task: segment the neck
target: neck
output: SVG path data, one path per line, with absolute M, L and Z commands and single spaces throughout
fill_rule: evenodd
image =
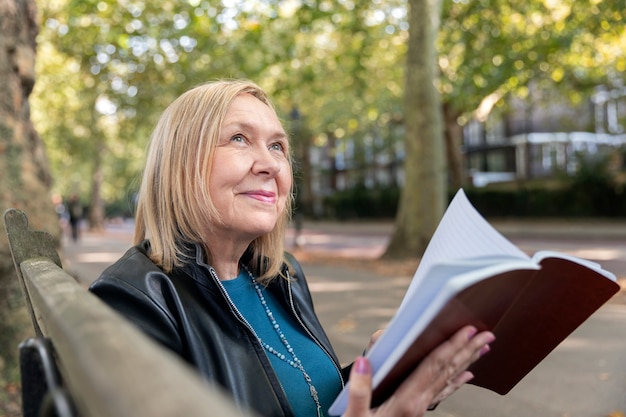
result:
M 241 258 L 251 243 L 251 240 L 239 240 L 213 234 L 209 240 L 205 243 L 207 252 L 209 256 L 208 262 L 215 270 L 220 280 L 230 280 L 236 278 L 239 273 L 239 267 Z
M 218 277 L 221 281 L 231 280 L 236 278 L 239 273 L 239 269 L 238 264 L 233 266 L 232 265 L 224 266 L 219 266 L 214 264 L 212 265 L 215 270 Z

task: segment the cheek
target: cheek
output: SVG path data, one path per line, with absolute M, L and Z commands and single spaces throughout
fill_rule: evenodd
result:
M 237 160 L 222 158 L 215 158 L 209 177 L 209 191 L 218 191 L 226 188 L 230 188 L 239 182 L 241 178 L 245 174 L 242 174 L 241 164 L 237 164 Z
M 278 177 L 276 178 L 277 184 L 278 197 L 279 201 L 277 206 L 282 214 L 286 209 L 288 204 L 287 203 L 290 196 L 292 184 L 292 178 L 290 169 L 285 169 L 287 170 L 282 170 Z
M 292 175 L 291 170 L 289 165 L 287 165 L 286 168 L 282 169 L 277 180 L 278 180 L 279 193 L 281 196 L 285 196 L 289 194 L 291 190 L 292 184 Z
M 219 181 L 218 180 L 217 176 L 215 175 L 213 171 L 209 174 L 208 181 L 208 190 L 211 198 L 214 199 L 214 195 L 219 187 L 218 186 Z
M 211 172 L 208 179 L 208 189 L 209 195 L 214 204 L 219 205 L 224 199 L 227 194 L 226 191 L 229 185 L 228 182 L 228 178 L 224 174 L 226 170 L 215 169 L 215 165 L 214 168 Z

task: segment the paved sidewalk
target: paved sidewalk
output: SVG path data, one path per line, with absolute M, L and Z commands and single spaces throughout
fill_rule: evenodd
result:
M 626 306 L 618 303 L 608 303 L 564 342 L 537 368 L 505 397 L 468 385 L 427 415 L 436 417 L 623 417 L 626 410 Z M 362 259 L 360 266 L 322 256 L 304 257 L 303 267 L 310 283 L 318 313 L 343 363 L 348 363 L 362 351 L 372 333 L 386 324 L 396 310 L 410 281 L 411 274 L 383 273 L 367 264 L 384 250 L 392 227 L 390 223 L 306 223 L 299 241 L 308 253 Z M 562 246 L 580 240 L 595 248 L 608 243 L 603 252 L 609 253 L 616 267 L 624 269 L 622 277 L 626 275 L 626 223 L 594 222 L 585 225 L 548 222 L 493 222 L 507 236 L 514 236 L 531 251 L 537 235 L 541 236 L 540 241 L 550 240 L 566 249 L 579 250 L 574 246 Z M 100 235 L 85 233 L 77 244 L 64 239 L 65 267 L 87 286 L 108 265 L 116 260 L 131 243 L 132 225 L 120 224 L 108 227 L 106 233 Z M 295 236 L 291 228 L 287 237 L 287 246 L 292 246 Z

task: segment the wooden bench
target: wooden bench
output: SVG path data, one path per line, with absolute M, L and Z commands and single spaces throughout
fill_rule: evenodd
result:
M 23 417 L 49 416 L 70 417 L 78 415 L 85 417 L 108 417 L 209 416 L 232 417 L 252 414 L 240 410 L 217 388 L 203 381 L 195 371 L 180 359 L 154 342 L 76 282 L 74 278 L 64 271 L 52 237 L 44 232 L 31 230 L 28 226 L 27 216 L 19 210 L 9 209 L 3 214 L 11 251 L 26 304 L 32 320 L 35 336 L 20 345 L 20 365 L 22 376 Z

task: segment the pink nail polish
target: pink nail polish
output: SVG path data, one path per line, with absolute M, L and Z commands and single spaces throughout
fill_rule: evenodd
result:
M 467 336 L 468 340 L 471 340 L 477 333 L 477 329 L 473 328 L 473 329 L 469 331 Z
M 358 357 L 355 362 L 354 366 L 356 374 L 367 374 L 371 373 L 371 366 L 368 360 L 364 357 Z
M 490 351 L 490 346 L 488 345 L 484 345 L 482 349 L 480 351 L 480 353 L 479 353 L 481 357 Z

